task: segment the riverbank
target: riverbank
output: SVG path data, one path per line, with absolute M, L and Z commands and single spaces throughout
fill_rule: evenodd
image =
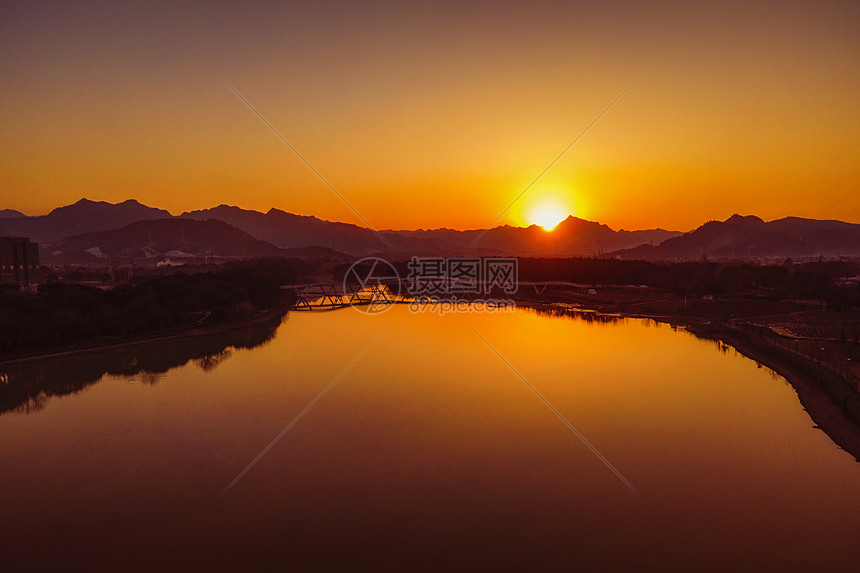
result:
M 37 361 L 46 359 L 95 353 L 126 348 L 133 346 L 192 337 L 206 336 L 239 329 L 263 323 L 284 316 L 292 305 L 292 301 L 285 301 L 273 307 L 260 311 L 239 320 L 183 328 L 120 339 L 114 337 L 90 340 L 84 343 L 60 347 L 37 349 L 14 356 L 0 358 L 0 367 L 8 365 Z
M 833 370 L 780 346 L 775 345 L 759 334 L 754 326 L 741 323 L 727 316 L 699 315 L 667 312 L 656 314 L 634 310 L 637 306 L 669 309 L 665 299 L 643 301 L 594 299 L 562 293 L 547 293 L 539 300 L 534 297 L 524 297 L 516 303 L 540 312 L 565 313 L 589 312 L 600 316 L 647 319 L 683 328 L 698 337 L 727 344 L 744 356 L 772 370 L 787 380 L 797 394 L 801 404 L 817 427 L 826 433 L 832 441 L 860 462 L 860 393 L 846 379 Z
M 860 396 L 842 377 L 830 370 L 805 358 L 773 345 L 753 332 L 721 324 L 695 324 L 686 326 L 687 330 L 699 337 L 719 341 L 729 345 L 741 354 L 772 370 L 786 379 L 796 392 L 802 405 L 818 428 L 825 432 L 834 442 L 860 462 Z

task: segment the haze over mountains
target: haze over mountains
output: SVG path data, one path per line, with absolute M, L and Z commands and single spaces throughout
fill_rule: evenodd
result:
M 12 210 L 0 210 L 0 234 L 29 237 L 40 243 L 44 262 L 94 262 L 116 256 L 146 259 L 166 258 L 280 256 L 322 256 L 340 253 L 351 256 L 379 255 L 394 258 L 423 256 L 614 256 L 627 259 L 666 260 L 796 258 L 811 257 L 860 256 L 860 225 L 835 221 L 823 221 L 790 217 L 766 223 L 757 217 L 735 215 L 725 221 L 711 221 L 688 233 L 658 229 L 634 231 L 614 230 L 602 224 L 570 216 L 549 233 L 539 226 L 520 227 L 502 226 L 490 229 L 473 245 L 481 231 L 444 229 L 376 232 L 360 226 L 297 215 L 274 208 L 265 213 L 225 205 L 175 215 L 131 200 L 116 204 L 85 200 L 55 209 L 46 215 L 29 217 Z
M 214 220 L 202 221 L 170 219 L 136 221 L 119 229 L 80 234 L 62 239 L 42 255 L 47 260 L 58 262 L 64 261 L 73 262 L 90 257 L 101 259 L 120 256 L 141 259 L 157 259 L 163 256 L 178 260 L 189 259 L 213 253 L 226 257 L 263 256 L 278 256 L 286 254 L 270 243 L 257 239 L 222 221 Z

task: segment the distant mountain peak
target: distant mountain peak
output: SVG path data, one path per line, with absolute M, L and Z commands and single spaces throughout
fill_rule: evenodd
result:
M 288 212 L 281 209 L 276 208 L 272 207 L 266 213 L 266 215 L 289 216 L 311 221 L 323 222 L 328 223 L 338 223 L 338 222 L 321 219 L 313 215 L 302 215 Z
M 743 216 L 738 214 L 734 214 L 726 220 L 725 223 L 738 224 L 745 224 L 747 225 L 752 224 L 757 225 L 762 224 L 766 224 L 764 220 L 756 216 L 752 215 Z
M 93 201 L 85 197 L 72 204 L 56 208 L 46 215 L 31 217 L 20 217 L 4 220 L 3 227 L 4 234 L 26 236 L 38 242 L 51 243 L 65 237 L 86 232 L 92 232 L 118 228 L 136 221 L 173 217 L 168 211 L 146 206 L 132 199 L 116 204 L 103 201 Z

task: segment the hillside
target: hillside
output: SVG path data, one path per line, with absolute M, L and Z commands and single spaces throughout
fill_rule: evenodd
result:
M 387 247 L 373 231 L 356 225 L 345 223 L 327 221 L 311 216 L 296 215 L 272 208 L 266 213 L 225 205 L 213 208 L 182 213 L 179 218 L 197 220 L 218 219 L 246 232 L 257 238 L 283 248 L 297 248 L 315 246 L 356 254 L 361 254 L 383 250 Z
M 136 222 L 118 229 L 81 234 L 65 238 L 49 249 L 43 249 L 42 260 L 48 263 L 106 260 L 111 257 L 129 257 L 135 259 L 155 259 L 168 258 L 179 260 L 208 256 L 221 257 L 246 257 L 279 256 L 289 254 L 270 243 L 257 239 L 222 221 L 216 220 L 200 221 L 173 218 Z

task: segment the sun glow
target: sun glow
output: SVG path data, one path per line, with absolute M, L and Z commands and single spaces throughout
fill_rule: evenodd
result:
M 568 210 L 555 203 L 541 203 L 532 210 L 529 218 L 532 223 L 541 226 L 547 231 L 551 231 L 570 214 Z

